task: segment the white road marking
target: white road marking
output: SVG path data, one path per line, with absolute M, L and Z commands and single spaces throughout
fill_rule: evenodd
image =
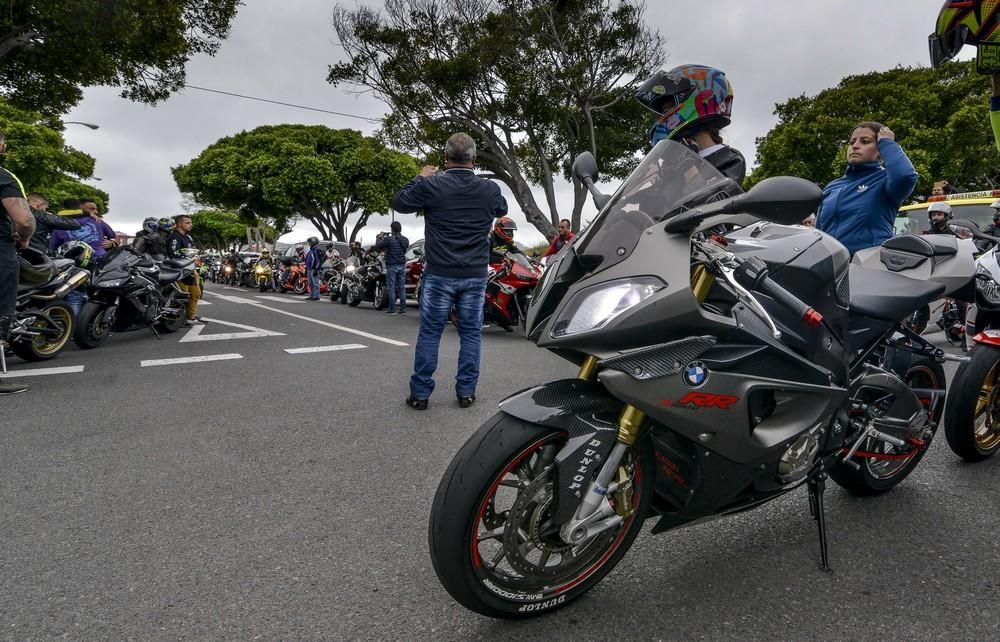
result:
M 270 336 L 285 336 L 285 333 L 273 331 L 242 324 L 205 317 L 204 320 L 210 322 L 214 325 L 220 325 L 229 326 L 242 329 L 245 332 L 234 332 L 209 334 L 202 336 L 202 332 L 208 326 L 202 325 L 193 325 L 179 342 L 217 341 L 235 339 L 267 337 Z
M 66 374 L 83 372 L 85 368 L 82 364 L 78 366 L 67 366 L 19 370 L 9 370 L 6 374 L 0 373 L 0 378 L 9 378 Z
M 326 352 L 345 350 L 362 349 L 367 348 L 367 346 L 360 344 L 345 344 L 343 345 L 334 345 L 302 348 L 284 349 L 285 352 L 289 354 L 300 354 Z
M 298 300 L 276 296 L 257 295 L 255 298 L 264 300 L 275 301 L 284 303 L 299 304 L 305 303 L 305 301 L 300 299 Z
M 213 304 L 209 301 L 205 301 L 204 299 L 199 299 L 198 305 L 200 306 L 203 305 L 211 305 Z
M 223 289 L 236 291 L 245 292 L 244 288 L 239 288 L 227 286 L 223 286 Z
M 243 355 L 234 353 L 208 355 L 188 357 L 164 359 L 144 360 L 140 362 L 140 367 L 147 367 L 169 365 L 203 362 L 238 359 L 244 359 Z
M 208 293 L 230 302 L 246 304 L 309 322 L 314 323 L 392 345 L 403 347 L 409 346 L 408 343 L 399 341 L 343 326 L 296 314 L 283 310 L 267 306 L 252 300 L 209 292 Z

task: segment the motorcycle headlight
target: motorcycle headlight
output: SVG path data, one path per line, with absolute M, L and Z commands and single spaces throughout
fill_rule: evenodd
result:
M 639 277 L 634 279 L 612 281 L 581 290 L 567 304 L 555 322 L 550 333 L 553 339 L 598 329 L 605 326 L 616 317 L 650 297 L 666 286 L 662 281 L 654 277 Z
M 263 266 L 256 266 L 255 270 L 256 274 L 260 275 L 264 273 L 265 270 L 264 270 Z
M 224 269 L 225 272 L 230 272 L 232 271 L 232 267 L 230 266 L 226 266 Z
M 345 268 L 345 272 L 351 273 L 355 271 L 356 270 L 356 266 L 350 265 Z
M 126 279 L 113 279 L 99 282 L 96 284 L 98 287 L 111 288 L 115 288 L 121 286 Z
M 1000 306 L 1000 285 L 992 277 L 988 271 L 981 264 L 977 268 L 976 288 L 978 292 L 984 300 L 992 305 Z

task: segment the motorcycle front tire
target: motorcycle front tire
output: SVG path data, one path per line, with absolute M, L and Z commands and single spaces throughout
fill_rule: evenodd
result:
M 490 617 L 516 619 L 535 616 L 565 606 L 588 591 L 613 569 L 625 554 L 640 531 L 653 494 L 654 464 L 653 447 L 647 438 L 635 445 L 638 468 L 637 483 L 638 501 L 633 515 L 595 563 L 579 570 L 579 576 L 562 578 L 558 585 L 524 595 L 502 597 L 503 590 L 492 590 L 476 573 L 482 573 L 485 560 L 479 559 L 479 524 L 486 503 L 491 504 L 500 480 L 542 444 L 565 442 L 565 434 L 557 429 L 531 424 L 500 412 L 484 423 L 457 453 L 442 478 L 432 504 L 428 535 L 432 561 L 439 580 L 453 598 L 468 609 Z
M 97 348 L 106 340 L 110 333 L 110 327 L 100 323 L 106 310 L 104 306 L 89 301 L 84 303 L 77 317 L 73 338 L 78 347 L 82 349 L 90 349 Z
M 1000 434 L 995 433 L 1000 427 L 994 428 L 993 434 L 976 435 L 976 420 L 984 413 L 989 413 L 987 419 L 993 415 L 991 407 L 997 403 L 996 399 L 1000 391 L 996 390 L 998 376 L 1000 372 L 1000 348 L 977 342 L 969 353 L 970 361 L 960 365 L 953 380 L 946 404 L 945 425 L 946 438 L 949 446 L 955 454 L 969 462 L 979 462 L 990 457 L 1000 449 Z

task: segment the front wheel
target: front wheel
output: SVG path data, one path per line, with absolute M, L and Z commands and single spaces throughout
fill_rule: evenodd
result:
M 375 285 L 373 296 L 373 305 L 376 309 L 381 310 L 386 309 L 388 305 L 387 289 L 384 283 L 378 282 Z
M 52 323 L 37 316 L 27 328 L 39 336 L 29 337 L 15 341 L 11 345 L 11 350 L 18 356 L 26 361 L 41 361 L 53 358 L 64 348 L 73 334 L 74 318 L 72 309 L 68 304 L 61 302 L 52 302 L 38 311 L 50 319 Z
M 559 524 L 553 523 L 554 477 L 552 462 L 567 440 L 566 434 L 556 429 L 530 424 L 500 412 L 483 425 L 454 457 L 440 484 L 432 504 L 429 531 L 430 552 L 437 576 L 450 595 L 465 607 L 489 617 L 525 618 L 565 606 L 594 586 L 618 563 L 638 534 L 653 492 L 653 451 L 648 439 L 641 440 L 624 458 L 618 473 L 631 483 L 623 483 L 624 494 L 614 494 L 612 504 L 625 521 L 616 528 L 609 529 L 576 546 L 567 545 L 559 536 Z
M 308 288 L 308 282 L 303 278 L 298 278 L 294 283 L 292 289 L 293 293 L 299 295 L 305 294 Z
M 95 348 L 102 344 L 110 334 L 111 324 L 106 318 L 107 307 L 88 301 L 82 307 L 78 316 L 73 338 L 78 347 L 82 349 L 90 349 Z
M 839 485 L 853 494 L 863 496 L 879 494 L 888 491 L 900 483 L 914 470 L 928 450 L 933 436 L 933 432 L 921 445 L 913 445 L 902 449 L 871 437 L 864 441 L 852 460 L 859 465 L 857 469 L 841 462 L 830 470 L 830 477 Z M 931 358 L 919 357 L 912 360 L 904 372 L 903 379 L 913 390 L 943 390 L 947 387 L 945 373 L 941 364 Z M 931 395 L 925 398 L 919 394 L 927 409 L 930 424 L 935 432 L 940 422 L 944 403 L 944 395 Z
M 957 371 L 950 389 L 946 406 L 945 431 L 948 444 L 955 454 L 970 462 L 982 461 L 1000 450 L 1000 389 L 997 385 L 1000 374 L 1000 347 L 977 343 L 970 351 L 970 361 L 962 364 Z

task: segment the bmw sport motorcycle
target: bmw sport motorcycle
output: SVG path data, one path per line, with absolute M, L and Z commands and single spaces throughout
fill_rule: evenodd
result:
M 1000 361 L 1000 262 L 997 255 L 997 244 L 976 259 L 975 304 L 969 307 L 965 335 L 973 343 L 969 352 L 970 360 L 958 368 L 949 391 L 946 407 L 945 432 L 948 443 L 953 452 L 967 461 L 974 462 L 985 460 L 1000 450 Z M 1000 239 L 985 235 L 969 226 L 977 240 L 991 244 L 1000 243 Z
M 30 274 L 23 270 L 17 287 L 15 315 L 10 328 L 10 350 L 25 361 L 34 362 L 52 359 L 64 349 L 72 336 L 74 325 L 73 309 L 63 300 L 67 293 L 86 285 L 89 275 L 86 270 L 76 267 L 73 260 L 60 258 L 52 259 L 33 249 L 18 248 L 18 255 L 33 266 Z M 0 341 L 0 370 L 6 372 L 5 347 Z
M 74 340 L 81 349 L 92 349 L 102 344 L 112 332 L 122 332 L 149 327 L 158 337 L 160 332 L 171 333 L 179 329 L 185 321 L 188 294 L 178 286 L 179 282 L 191 276 L 195 269 L 195 258 L 168 259 L 159 264 L 126 248 L 118 248 L 107 253 L 92 275 L 87 300 L 78 314 Z
M 570 248 L 550 262 L 527 310 L 527 338 L 579 366 L 577 377 L 534 386 L 508 397 L 458 452 L 444 474 L 433 501 L 429 526 L 430 554 L 438 577 L 451 596 L 469 609 L 492 617 L 523 618 L 565 606 L 592 588 L 621 560 L 646 520 L 656 518 L 653 534 L 754 508 L 805 484 L 818 530 L 822 567 L 828 569 L 824 491 L 828 477 L 858 495 L 885 492 L 899 483 L 919 464 L 936 431 L 945 391 L 944 352 L 903 328 L 899 321 L 973 277 L 973 260 L 955 251 L 954 242 L 898 237 L 852 263 L 844 246 L 822 232 L 792 224 L 816 210 L 823 194 L 811 181 L 779 176 L 762 181 L 746 193 L 682 144 L 662 140 L 611 198 L 598 193 L 596 161 L 587 153 L 577 159 L 573 171 L 594 195 L 601 213 Z

